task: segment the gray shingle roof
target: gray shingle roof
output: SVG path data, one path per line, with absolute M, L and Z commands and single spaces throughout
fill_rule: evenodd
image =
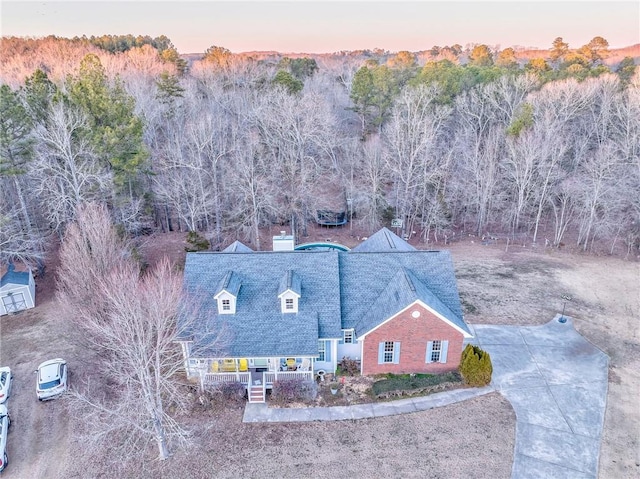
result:
M 240 276 L 232 271 L 227 271 L 223 277 L 220 280 L 216 289 L 215 288 L 214 296 L 223 291 L 225 291 L 231 294 L 237 298 L 241 285 L 241 281 Z
M 385 227 L 382 228 L 382 229 L 375 233 L 361 244 L 350 250 L 353 252 L 375 252 L 408 251 L 416 251 L 415 248 Z
M 463 329 L 468 330 L 463 318 L 451 257 L 449 251 L 431 251 L 354 253 L 353 251 L 340 255 L 341 293 L 343 328 L 356 328 L 356 335 L 364 334 L 388 317 L 419 298 Z
M 420 300 L 470 335 L 469 329 L 464 322 L 451 256 L 448 251 L 419 251 L 388 231 L 382 230 L 369 238 L 374 240 L 365 249 L 373 249 L 387 243 L 383 251 L 370 252 L 354 249 L 348 252 L 340 252 L 335 250 L 238 253 L 187 253 L 184 281 L 187 292 L 201 297 L 202 309 L 209 318 L 195 323 L 188 332 L 194 339 L 194 348 L 208 349 L 207 341 L 217 322 L 223 321 L 231 342 L 224 356 L 242 357 L 316 355 L 318 338 L 341 338 L 341 329 L 354 328 L 357 336 L 364 334 L 413 302 Z M 236 280 L 240 283 L 235 315 L 218 315 L 214 296 L 225 281 L 231 284 Z M 288 288 L 300 294 L 298 313 L 282 313 L 278 295 Z M 389 241 L 396 246 L 390 249 Z
M 285 274 L 282 276 L 278 290 L 278 296 L 288 290 L 293 292 L 300 296 L 301 294 L 301 280 L 300 276 L 296 274 L 293 270 L 287 270 Z
M 387 319 L 416 301 L 421 301 L 446 318 L 467 334 L 471 334 L 467 326 L 462 319 L 458 316 L 448 307 L 419 279 L 409 270 L 404 267 L 400 267 L 391 279 L 367 312 L 358 318 L 354 318 L 355 322 L 354 327 L 357 336 L 370 331 Z
M 241 242 L 236 240 L 224 249 L 224 250 L 221 251 L 225 253 L 227 252 L 238 253 L 251 253 L 255 251 L 245 245 Z
M 223 321 L 231 340 L 227 353 L 233 357 L 283 355 L 316 355 L 318 338 L 337 338 L 341 336 L 340 313 L 340 294 L 337 252 L 292 251 L 288 252 L 256 252 L 250 255 L 242 253 L 187 253 L 184 281 L 187 292 L 201 299 L 202 309 L 208 313 L 212 322 Z M 213 298 L 217 287 L 229 270 L 241 278 L 242 285 L 236 302 L 236 315 L 217 315 L 216 303 Z M 290 269 L 300 278 L 300 297 L 298 313 L 282 313 L 278 292 L 282 276 Z M 208 328 L 208 321 L 200 321 L 189 330 L 195 341 L 194 348 L 206 348 L 205 340 Z

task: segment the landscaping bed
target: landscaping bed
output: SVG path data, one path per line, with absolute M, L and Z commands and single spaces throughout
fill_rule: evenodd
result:
M 305 394 L 297 398 L 290 397 L 288 401 L 284 401 L 281 396 L 274 394 L 268 396 L 268 402 L 271 407 L 280 407 L 291 408 L 341 406 L 370 403 L 403 397 L 423 396 L 434 393 L 466 387 L 458 372 L 440 374 L 406 374 L 400 375 L 386 374 L 373 377 L 363 376 L 344 376 L 328 375 L 325 381 L 317 382 L 316 394 L 311 398 L 308 393 L 308 388 L 304 388 Z
M 372 386 L 372 394 L 375 399 L 388 399 L 400 397 L 421 396 L 453 389 L 457 389 L 465 386 L 459 372 L 451 372 L 442 374 L 411 374 L 395 375 L 391 374 L 385 375 L 383 379 L 375 381 Z

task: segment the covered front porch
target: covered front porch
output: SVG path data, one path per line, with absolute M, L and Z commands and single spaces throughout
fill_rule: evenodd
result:
M 203 389 L 210 385 L 228 382 L 238 382 L 247 386 L 249 402 L 264 402 L 267 389 L 272 389 L 275 381 L 282 380 L 314 380 L 314 357 L 273 357 L 271 358 L 230 358 L 210 359 L 198 364 L 201 385 Z

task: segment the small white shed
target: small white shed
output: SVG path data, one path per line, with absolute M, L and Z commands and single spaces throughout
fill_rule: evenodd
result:
M 2 276 L 0 280 L 0 315 L 4 315 L 35 307 L 35 282 L 31 270 L 20 272 L 15 270 L 14 264 L 10 263 L 6 272 Z

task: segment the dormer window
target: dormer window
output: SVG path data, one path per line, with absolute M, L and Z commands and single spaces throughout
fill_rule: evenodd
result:
M 217 303 L 218 314 L 236 314 L 236 305 L 241 283 L 239 277 L 230 270 L 222 279 L 217 289 L 217 292 L 214 297 L 216 299 Z
M 281 304 L 281 313 L 297 313 L 299 308 L 299 299 L 301 296 L 301 281 L 299 276 L 295 274 L 292 270 L 288 270 L 280 281 L 278 299 L 279 297 Z
M 293 292 L 287 291 L 281 295 L 281 313 L 298 313 L 298 297 Z
M 218 314 L 235 314 L 236 310 L 236 298 L 228 293 L 223 291 L 216 296 L 218 309 Z

